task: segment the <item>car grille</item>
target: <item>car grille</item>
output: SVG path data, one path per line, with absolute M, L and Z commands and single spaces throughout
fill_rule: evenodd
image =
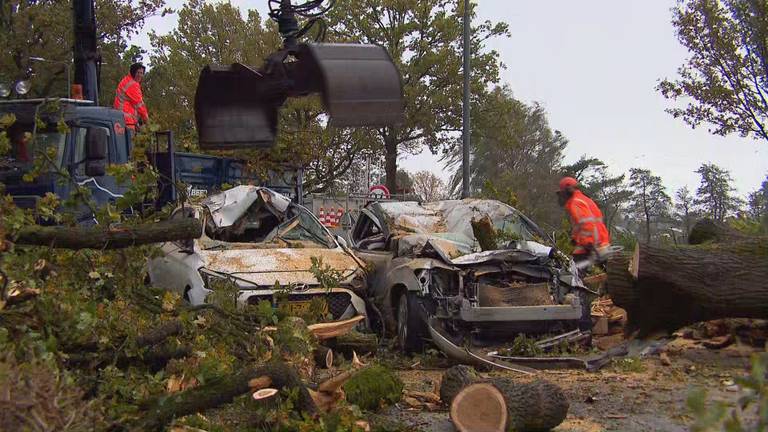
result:
M 349 293 L 343 292 L 331 292 L 333 293 L 321 294 L 291 294 L 287 297 L 289 302 L 296 302 L 309 301 L 319 296 L 325 298 L 328 305 L 329 311 L 334 319 L 339 319 L 347 309 L 351 303 L 351 297 Z M 261 301 L 269 301 L 274 305 L 275 301 L 272 295 L 251 295 L 247 301 L 249 305 L 256 305 Z

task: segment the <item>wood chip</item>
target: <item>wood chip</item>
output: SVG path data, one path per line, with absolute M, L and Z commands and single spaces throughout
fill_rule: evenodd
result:
M 671 361 L 667 353 L 666 352 L 662 352 L 659 356 L 661 364 L 665 366 L 669 366 L 671 365 Z

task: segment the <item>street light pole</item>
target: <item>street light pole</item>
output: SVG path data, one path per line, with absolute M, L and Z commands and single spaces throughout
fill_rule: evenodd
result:
M 470 16 L 469 12 L 470 0 L 464 0 L 463 23 L 463 85 L 462 126 L 462 147 L 463 152 L 462 163 L 462 198 L 468 198 L 470 195 L 470 24 Z

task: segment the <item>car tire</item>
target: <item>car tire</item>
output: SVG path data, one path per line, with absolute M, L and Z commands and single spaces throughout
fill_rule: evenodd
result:
M 411 292 L 406 292 L 401 295 L 398 300 L 397 315 L 397 342 L 400 349 L 405 353 L 420 352 L 424 350 L 424 338 L 426 334 L 426 327 L 421 315 L 419 301 L 415 294 Z

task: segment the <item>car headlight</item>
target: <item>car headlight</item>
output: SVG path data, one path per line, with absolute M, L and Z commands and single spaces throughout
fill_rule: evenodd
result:
M 10 86 L 4 83 L 0 83 L 0 97 L 4 98 L 9 96 L 11 92 Z
M 225 276 L 214 273 L 201 268 L 199 271 L 199 273 L 203 281 L 204 287 L 211 290 L 224 288 L 235 283 Z
M 17 82 L 16 83 L 14 88 L 16 93 L 20 95 L 24 95 L 28 93 L 31 89 L 31 85 L 29 81 L 25 80 L 21 80 Z

